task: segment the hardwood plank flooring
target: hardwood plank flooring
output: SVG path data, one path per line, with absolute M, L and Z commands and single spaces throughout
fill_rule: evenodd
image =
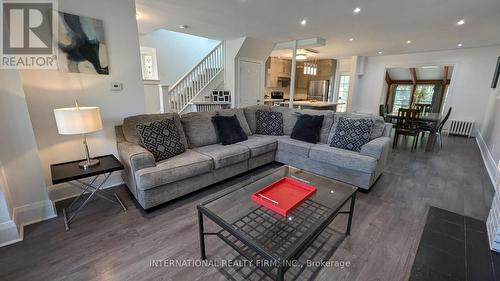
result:
M 129 209 L 123 213 L 119 207 L 100 200 L 93 201 L 72 224 L 70 231 L 65 233 L 62 216 L 26 227 L 24 241 L 0 249 L 0 280 L 228 280 L 269 280 L 262 272 L 251 267 L 150 267 L 150 259 L 199 259 L 199 253 L 196 205 L 213 194 L 266 169 L 276 168 L 280 164 L 272 164 L 223 182 L 170 203 L 148 215 L 141 211 L 123 186 L 115 189 Z M 404 145 L 393 151 L 385 172 L 369 193 L 358 193 L 351 235 L 345 238 L 339 233 L 345 230 L 346 219 L 341 217 L 335 220 L 304 255 L 302 259 L 349 261 L 351 266 L 342 268 L 338 267 L 295 268 L 286 273 L 285 280 L 377 280 L 384 281 L 408 279 L 423 228 L 427 211 L 430 205 L 482 220 L 486 219 L 493 194 L 493 189 L 474 139 L 451 137 L 445 139 L 445 148 L 431 153 L 426 153 L 423 146 L 413 153 L 409 152 L 409 145 Z M 208 237 L 207 242 L 207 257 L 212 260 L 229 259 L 240 259 L 235 251 L 215 237 Z M 207 222 L 207 230 L 216 228 Z

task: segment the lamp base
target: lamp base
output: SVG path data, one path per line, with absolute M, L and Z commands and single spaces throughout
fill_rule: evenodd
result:
M 83 169 L 87 169 L 94 166 L 98 165 L 101 162 L 97 159 L 88 159 L 90 160 L 85 160 L 78 163 L 79 167 Z

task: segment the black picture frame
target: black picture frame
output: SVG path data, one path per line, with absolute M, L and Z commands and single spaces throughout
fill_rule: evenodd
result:
M 492 89 L 496 89 L 500 74 L 500 57 L 498 57 L 497 62 L 496 68 L 494 74 L 491 86 Z

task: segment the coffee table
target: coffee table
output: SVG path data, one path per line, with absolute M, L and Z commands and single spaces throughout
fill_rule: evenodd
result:
M 345 234 L 349 236 L 353 214 L 357 187 L 311 173 L 289 166 L 282 167 L 262 173 L 234 186 L 228 191 L 221 192 L 209 200 L 197 205 L 198 212 L 201 258 L 206 260 L 205 243 L 205 236 L 214 234 L 251 262 L 274 280 L 283 280 L 286 270 L 295 265 L 297 260 L 301 255 L 332 221 L 340 214 L 348 215 L 347 229 Z M 284 177 L 290 177 L 309 184 L 318 188 L 314 194 L 298 206 L 286 217 L 278 214 L 273 211 L 254 202 L 250 198 L 251 194 Z M 221 228 L 216 232 L 205 232 L 203 220 L 205 216 L 211 220 Z M 342 210 L 349 203 L 349 210 Z

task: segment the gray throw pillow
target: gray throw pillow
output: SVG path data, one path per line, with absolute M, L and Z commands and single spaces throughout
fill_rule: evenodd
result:
M 331 141 L 330 146 L 334 147 L 353 151 L 360 152 L 362 146 L 370 141 L 370 136 L 373 124 L 373 121 L 370 119 L 351 119 L 340 117 L 334 134 Z
M 257 110 L 255 114 L 256 118 L 256 134 L 269 135 L 279 135 L 279 136 L 283 135 L 283 114 L 279 112 L 263 111 Z
M 179 132 L 174 120 L 170 119 L 164 119 L 162 120 L 140 124 L 136 126 L 138 136 L 139 136 L 141 143 L 148 151 L 152 153 L 156 161 L 167 159 L 180 154 L 187 150 L 181 140 Z

